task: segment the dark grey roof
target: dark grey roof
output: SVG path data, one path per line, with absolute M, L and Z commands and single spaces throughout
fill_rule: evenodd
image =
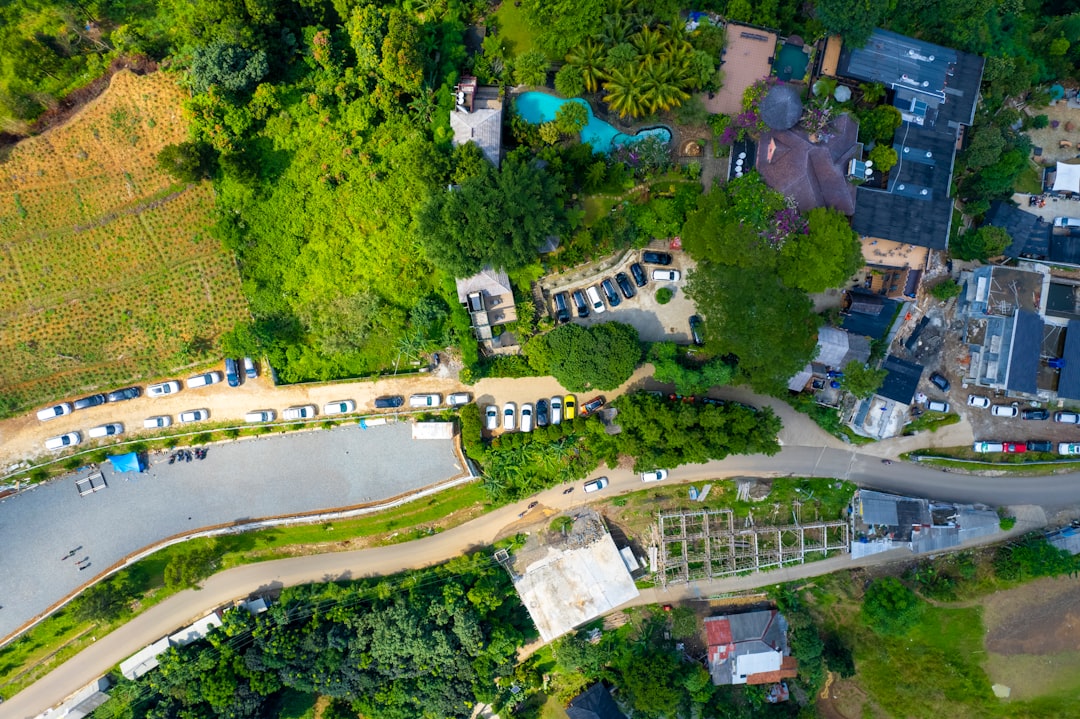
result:
M 839 75 L 871 82 L 879 82 L 894 89 L 903 88 L 944 101 L 946 82 L 950 69 L 956 62 L 958 53 L 953 50 L 877 28 L 864 47 L 852 48 L 845 44 L 840 57 L 837 71 Z
M 910 404 L 913 398 L 923 371 L 923 366 L 889 355 L 882 366 L 887 372 L 885 379 L 877 394 L 902 404 Z
M 626 719 L 625 715 L 618 708 L 607 689 L 602 683 L 596 683 L 583 693 L 572 699 L 565 712 L 570 719 Z
M 1050 259 L 1051 224 L 1036 215 L 1027 212 L 1007 202 L 998 201 L 992 204 L 983 224 L 1004 229 L 1012 239 L 1012 243 L 1005 249 L 1005 254 L 1013 258 Z M 1060 258 L 1053 261 L 1065 261 Z
M 774 612 L 770 610 L 759 611 L 728 615 L 729 625 L 731 629 L 732 640 L 737 643 L 758 639 L 765 639 L 767 631 L 771 628 L 774 618 Z
M 771 129 L 779 131 L 790 129 L 799 121 L 803 112 L 803 104 L 798 90 L 791 84 L 779 83 L 771 88 L 759 106 L 760 117 Z
M 1065 365 L 1059 374 L 1058 394 L 1060 398 L 1080 400 L 1080 320 L 1070 320 L 1067 327 L 1063 352 L 1062 356 L 1065 360 Z
M 894 319 L 899 302 L 876 294 L 858 290 L 851 290 L 853 299 L 857 298 L 849 313 L 844 316 L 841 324 L 842 328 L 852 334 L 867 336 L 873 339 L 881 339 L 886 336 Z M 880 311 L 876 314 L 871 314 L 859 311 L 855 308 L 864 306 L 864 302 L 878 301 L 870 298 L 880 298 L 881 302 Z
M 1040 354 L 1043 332 L 1043 322 L 1039 314 L 1030 310 L 1020 310 L 1015 317 L 1015 331 L 1011 346 L 1012 347 L 1006 389 L 1032 394 L 1037 392 L 1036 380 L 1040 362 Z
M 938 249 L 946 249 L 952 216 L 952 201 L 949 194 L 955 148 L 960 126 L 972 124 L 983 70 L 983 58 L 876 29 L 865 48 L 843 49 L 838 66 L 838 75 L 868 81 L 881 82 L 893 90 L 894 103 L 904 114 L 905 121 L 897 131 L 893 144 L 899 155 L 899 164 L 890 171 L 888 185 L 884 190 L 867 185 L 859 187 L 852 225 L 860 234 Z
M 946 249 L 952 217 L 952 200 L 949 195 L 953 154 L 955 150 L 956 130 L 948 127 L 920 125 L 904 122 L 895 134 L 893 146 L 898 155 L 898 163 L 890 170 L 887 187 L 882 189 L 866 184 L 858 188 L 852 226 L 860 235 L 875 237 L 937 249 Z

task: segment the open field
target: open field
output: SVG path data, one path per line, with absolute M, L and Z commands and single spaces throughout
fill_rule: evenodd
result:
M 201 340 L 212 340 L 246 314 L 235 261 L 209 233 L 214 203 L 210 185 L 181 186 L 157 168 L 154 157 L 163 146 L 186 139 L 186 123 L 180 113 L 184 92 L 164 72 L 141 76 L 122 71 L 114 76 L 110 88 L 66 125 L 18 144 L 0 166 L 0 390 L 6 412 L 18 411 L 78 392 L 109 388 L 139 379 L 151 378 L 195 360 L 189 349 Z

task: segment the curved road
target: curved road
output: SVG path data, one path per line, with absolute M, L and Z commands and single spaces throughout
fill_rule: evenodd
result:
M 105 672 L 143 646 L 205 614 L 207 610 L 256 591 L 314 582 L 342 580 L 427 566 L 487 546 L 501 534 L 545 517 L 544 510 L 557 511 L 582 504 L 584 497 L 580 490 L 566 496 L 558 486 L 535 497 L 542 504 L 523 520 L 517 520 L 523 504 L 505 507 L 441 534 L 408 543 L 359 551 L 300 557 L 238 567 L 211 577 L 198 592 L 188 590 L 170 598 L 108 635 L 0 707 L 0 717 L 32 717 Z M 688 481 L 744 475 L 812 475 L 847 479 L 864 486 L 949 500 L 1006 504 L 1042 504 L 1053 509 L 1080 503 L 1080 475 L 1015 479 L 1016 480 L 961 475 L 904 463 L 882 464 L 880 459 L 841 449 L 789 447 L 773 458 L 745 456 L 672 470 L 669 481 Z M 833 571 L 845 563 L 829 561 L 756 576 L 761 585 L 772 584 L 785 578 Z M 604 471 L 612 482 L 605 494 L 641 489 L 640 479 L 628 470 Z

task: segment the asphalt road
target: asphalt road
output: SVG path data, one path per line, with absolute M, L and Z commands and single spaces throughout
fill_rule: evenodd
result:
M 0 531 L 5 547 L 0 554 L 0 636 L 6 636 L 138 549 L 206 527 L 360 505 L 402 495 L 443 481 L 461 473 L 450 440 L 412 441 L 409 422 L 363 429 L 355 424 L 210 446 L 206 459 L 169 465 L 165 456 L 153 456 L 154 465 L 144 474 L 115 474 L 107 462 L 100 467 L 108 488 L 80 497 L 75 480 L 91 473 L 85 470 L 0 501 Z M 89 566 L 81 571 L 76 563 L 85 558 Z M 81 547 L 74 556 L 66 557 L 74 547 Z
M 215 575 L 198 592 L 185 591 L 166 600 L 100 640 L 21 693 L 0 705 L 0 717 L 32 717 L 102 674 L 140 648 L 203 615 L 209 609 L 254 592 L 307 583 L 350 579 L 369 575 L 388 574 L 433 564 L 486 546 L 514 525 L 542 519 L 542 512 L 562 510 L 583 504 L 584 496 L 580 489 L 566 496 L 558 486 L 535 497 L 541 504 L 521 521 L 517 516 L 526 503 L 505 507 L 466 524 L 431 537 L 409 543 L 352 552 L 308 556 L 244 566 Z M 1052 509 L 1080 503 L 1080 475 L 1011 479 L 961 475 L 905 463 L 882 464 L 880 459 L 841 449 L 788 447 L 775 457 L 748 456 L 674 469 L 667 482 L 676 482 L 744 475 L 796 475 L 827 476 L 850 480 L 865 486 L 955 501 L 1009 504 L 1040 504 Z M 639 477 L 627 470 L 600 471 L 612 480 L 604 495 L 642 488 Z M 791 576 L 837 570 L 836 561 L 809 564 Z M 763 586 L 783 580 L 786 575 L 771 572 L 753 576 L 747 585 Z

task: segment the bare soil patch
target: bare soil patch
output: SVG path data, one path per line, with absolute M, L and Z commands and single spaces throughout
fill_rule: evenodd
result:
M 1011 590 L 996 593 L 986 599 L 984 606 L 984 619 L 987 629 L 986 645 L 987 651 L 1008 656 L 1024 654 L 1031 655 L 1047 655 L 1076 650 L 1080 645 L 1080 593 L 1075 580 L 1067 578 L 1043 578 Z

